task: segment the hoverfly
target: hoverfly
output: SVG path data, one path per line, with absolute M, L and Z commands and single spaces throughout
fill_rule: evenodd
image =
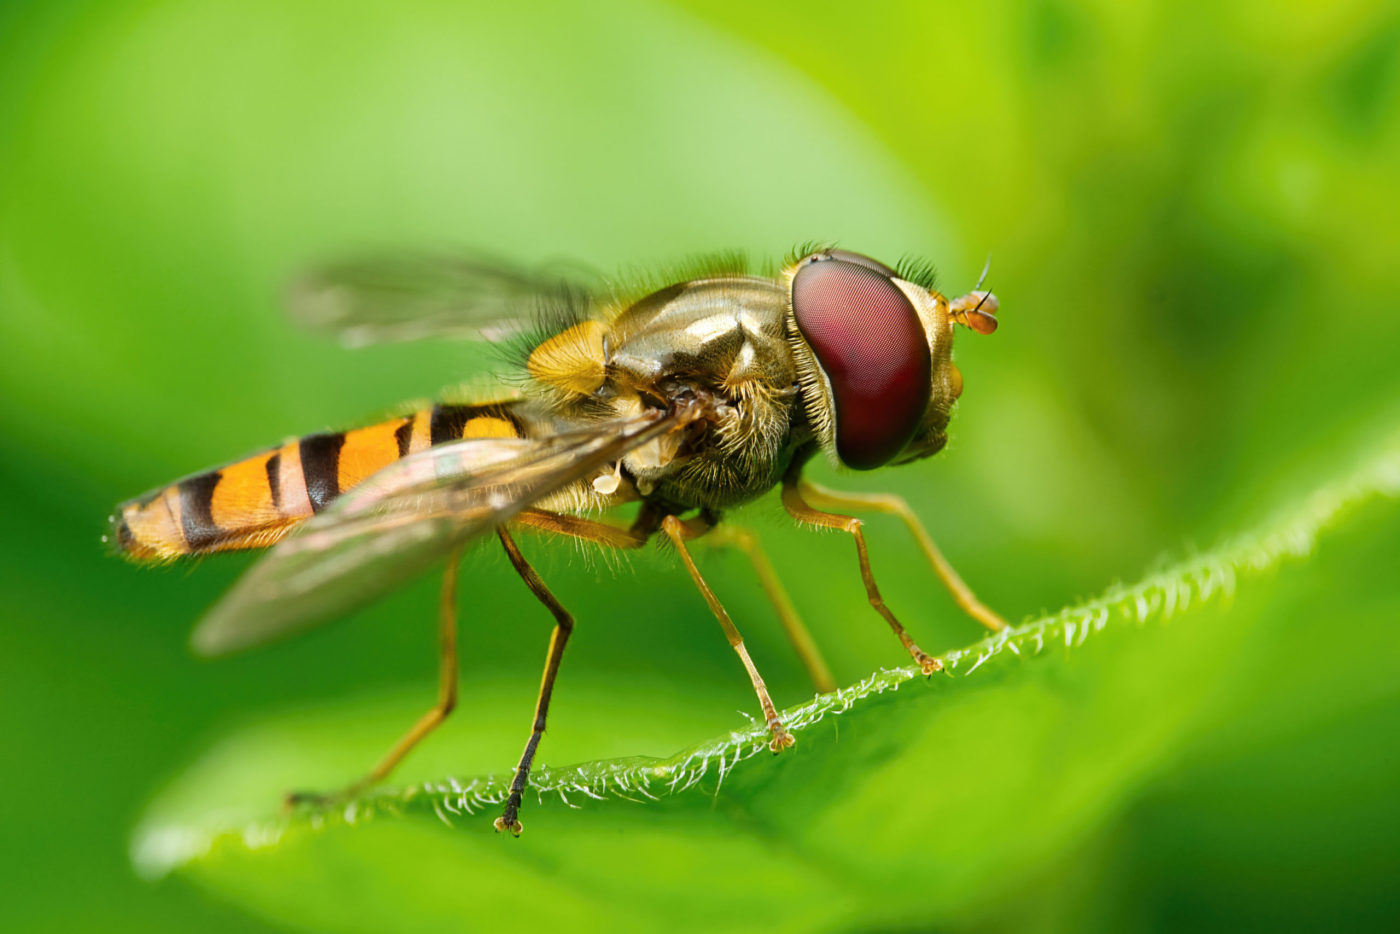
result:
M 670 541 L 748 674 L 777 752 L 794 744 L 734 623 L 695 565 L 687 543 L 715 528 L 725 511 L 781 486 L 781 501 L 794 520 L 851 534 L 868 599 L 926 675 L 942 665 L 917 645 L 879 595 L 859 518 L 827 511 L 872 509 L 900 516 L 961 608 L 993 631 L 1006 625 L 965 586 L 904 502 L 893 496 L 839 494 L 806 481 L 801 471 L 816 454 L 857 471 L 918 460 L 939 452 L 963 380 L 951 357 L 954 324 L 988 335 L 996 326 L 994 295 L 976 289 L 951 302 L 935 289 L 927 266 L 892 267 L 844 249 L 804 248 L 769 275 L 749 275 L 736 260 L 717 260 L 673 281 L 638 287 L 591 285 L 481 262 L 420 257 L 351 262 L 314 273 L 294 290 L 290 308 L 305 322 L 360 342 L 437 334 L 504 341 L 531 321 L 538 330 L 523 343 L 522 389 L 506 399 L 469 405 L 440 404 L 360 429 L 305 436 L 123 502 L 111 520 L 111 541 L 120 553 L 142 562 L 232 550 L 271 548 L 197 626 L 192 643 L 203 654 L 221 654 L 341 616 L 446 557 L 439 609 L 441 663 L 438 701 L 365 776 L 334 795 L 290 795 L 290 804 L 335 801 L 379 782 L 454 708 L 456 697 L 456 585 L 461 549 L 477 538 L 495 535 L 521 579 L 555 619 L 531 730 L 495 829 L 520 833 L 518 813 L 573 620 L 516 546 L 515 531 L 527 528 L 611 548 L 639 548 L 658 533 Z M 835 689 L 831 676 L 751 532 L 723 528 L 716 537 L 746 551 L 819 691 Z M 598 515 L 633 501 L 640 507 L 630 524 Z

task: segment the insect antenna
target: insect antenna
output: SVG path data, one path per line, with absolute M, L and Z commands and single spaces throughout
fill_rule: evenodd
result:
M 981 290 L 990 270 L 991 254 L 989 251 L 985 260 L 984 265 L 973 291 Z
M 980 334 L 990 334 L 996 330 L 997 322 L 995 315 L 999 308 L 999 304 L 992 291 L 983 289 L 990 267 L 991 257 L 988 253 L 983 269 L 973 290 L 967 294 L 951 302 L 949 306 L 950 316 L 954 322 L 969 328 Z
M 992 294 L 990 290 L 983 291 L 983 287 L 989 272 L 991 260 L 991 253 L 989 252 L 984 263 L 984 266 L 974 287 L 973 292 L 983 292 L 976 306 L 969 313 L 974 314 L 980 312 L 984 304 Z

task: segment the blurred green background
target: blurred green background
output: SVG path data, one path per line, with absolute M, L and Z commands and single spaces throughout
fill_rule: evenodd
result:
M 233 726 L 383 696 L 402 716 L 376 725 L 379 747 L 433 694 L 432 583 L 423 581 L 345 623 L 243 658 L 201 663 L 185 649 L 188 627 L 249 562 L 243 556 L 166 570 L 137 569 L 102 554 L 103 519 L 117 500 L 296 433 L 354 424 L 477 373 L 490 358 L 478 348 L 423 344 L 347 352 L 290 330 L 276 303 L 281 283 L 307 263 L 371 247 L 481 247 L 525 261 L 569 256 L 608 270 L 737 246 L 765 259 L 808 239 L 829 239 L 890 262 L 909 252 L 935 261 L 950 294 L 969 289 L 989 252 L 1003 327 L 990 339 L 960 333 L 957 354 L 967 384 L 945 456 L 918 466 L 831 482 L 906 494 L 980 596 L 1015 620 L 1057 608 L 1254 521 L 1347 464 L 1400 421 L 1400 7 L 1385 3 L 1205 3 L 754 4 L 621 1 L 515 10 L 500 4 L 196 2 L 10 3 L 0 10 L 0 467 L 6 492 L 0 716 L 6 748 L 0 823 L 6 930 L 250 930 L 236 892 L 137 880 L 126 857 L 133 824 L 162 785 Z M 1265 691 L 1234 683 L 1240 716 L 1138 787 L 1067 849 L 1047 853 L 1037 883 L 983 899 L 1013 906 L 944 925 L 974 929 L 1102 923 L 1145 930 L 1268 919 L 1276 926 L 1388 926 L 1397 920 L 1397 697 L 1395 657 L 1397 523 L 1372 520 L 1339 562 L 1286 573 L 1299 609 L 1291 645 L 1367 634 L 1373 679 L 1319 721 L 1301 700 L 1276 712 L 1258 697 L 1286 698 L 1288 665 L 1252 667 Z M 711 617 L 666 555 L 637 555 L 617 570 L 533 540 L 524 546 L 582 623 L 564 666 L 545 762 L 669 752 L 732 727 L 752 695 Z M 510 767 L 523 740 L 547 628 L 501 559 L 484 553 L 465 577 L 475 612 L 463 627 L 465 712 L 405 778 L 435 778 L 434 761 L 467 776 Z M 845 542 L 790 529 L 769 500 L 747 509 L 843 684 L 904 658 L 864 605 Z M 926 646 L 954 647 L 979 637 L 932 583 L 897 524 L 872 519 L 872 551 L 887 597 Z M 781 705 L 811 693 L 757 587 L 734 557 L 704 559 Z M 619 707 L 615 733 L 570 710 L 570 696 L 603 698 L 616 682 L 657 703 L 647 717 Z M 1355 678 L 1343 654 L 1307 679 L 1305 698 L 1329 697 Z M 1026 905 L 1064 886 L 1099 895 L 1042 917 Z M 1246 754 L 1233 739 L 1259 730 L 1273 738 Z M 1302 768 L 1303 750 L 1321 748 L 1326 766 Z

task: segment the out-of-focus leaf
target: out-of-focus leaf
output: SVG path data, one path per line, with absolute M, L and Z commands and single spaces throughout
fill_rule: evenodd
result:
M 280 921 L 334 930 L 427 930 L 497 914 L 484 908 L 501 891 L 536 893 L 508 907 L 520 924 L 604 930 L 620 923 L 705 931 L 722 922 L 736 929 L 790 930 L 968 919 L 1013 896 L 1050 854 L 1070 852 L 1087 833 L 1119 813 L 1145 781 L 1187 746 L 1218 713 L 1212 706 L 1251 640 L 1268 637 L 1271 616 L 1308 607 L 1279 607 L 1258 578 L 1286 566 L 1305 577 L 1320 534 L 1374 499 L 1400 496 L 1400 442 L 1257 530 L 1094 599 L 946 654 L 947 674 L 926 681 L 909 668 L 887 670 L 783 713 L 799 744 L 778 758 L 767 754 L 763 726 L 746 726 L 664 758 L 623 758 L 538 770 L 521 840 L 495 835 L 490 824 L 509 782 L 507 773 L 448 779 L 372 793 L 333 812 L 277 818 L 269 806 L 288 783 L 319 774 L 312 737 L 338 736 L 335 767 L 373 753 L 354 725 L 383 722 L 383 716 L 348 709 L 236 733 L 154 804 L 133 843 L 136 862 L 148 875 L 177 870 Z M 596 683 L 572 691 L 569 703 L 601 738 L 616 730 L 645 735 L 650 704 L 636 688 Z M 1327 605 L 1323 580 L 1310 597 Z

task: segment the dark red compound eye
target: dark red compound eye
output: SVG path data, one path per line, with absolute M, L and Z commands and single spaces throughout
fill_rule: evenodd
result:
M 799 329 L 830 384 L 834 398 L 836 451 L 843 464 L 858 469 L 873 469 L 890 461 L 904 448 L 918 428 L 931 396 L 931 358 L 926 336 L 914 305 L 875 261 L 860 262 L 834 257 L 804 264 L 797 270 L 792 283 L 793 312 Z
M 856 264 L 880 273 L 891 279 L 898 277 L 895 270 L 869 257 L 846 250 L 833 249 L 824 254 L 828 259 Z

